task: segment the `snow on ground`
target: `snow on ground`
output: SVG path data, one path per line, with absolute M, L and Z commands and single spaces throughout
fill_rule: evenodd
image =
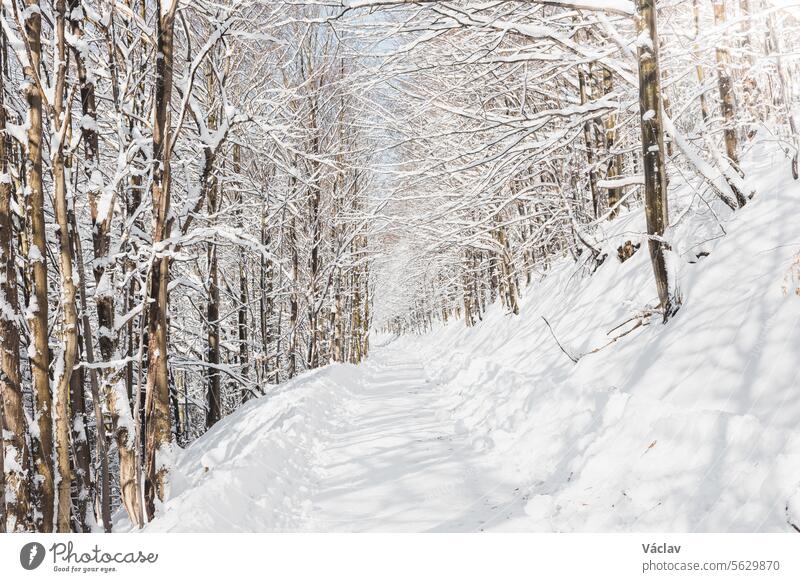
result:
M 336 365 L 309 372 L 273 391 L 268 398 L 252 399 L 233 414 L 223 419 L 185 450 L 180 452 L 171 472 L 168 500 L 160 510 L 158 520 L 148 525 L 147 531 L 242 532 L 294 529 L 304 517 L 311 489 L 320 473 L 315 461 L 324 443 L 319 439 L 336 428 L 338 419 L 349 417 L 348 407 L 358 380 L 352 366 Z M 115 530 L 126 531 L 132 526 L 121 511 L 117 516 Z
M 730 216 L 679 188 L 672 216 L 691 205 L 674 230 L 684 305 L 667 326 L 654 319 L 605 348 L 611 330 L 655 303 L 655 290 L 645 247 L 621 264 L 615 248 L 643 230 L 642 210 L 625 213 L 604 227 L 609 257 L 592 276 L 565 258 L 526 291 L 519 317 L 507 315 L 496 304 L 472 330 L 457 321 L 420 337 L 377 338 L 371 357 L 361 366 L 335 365 L 308 373 L 229 416 L 180 455 L 164 514 L 146 528 L 150 531 L 374 531 L 494 531 L 792 531 L 790 522 L 800 526 L 800 408 L 796 351 L 800 345 L 800 228 L 800 185 L 789 177 L 788 164 L 775 150 L 763 145 L 751 151 L 748 169 L 759 194 L 748 206 Z M 580 361 L 573 363 L 559 348 L 541 317 L 546 317 L 563 347 Z

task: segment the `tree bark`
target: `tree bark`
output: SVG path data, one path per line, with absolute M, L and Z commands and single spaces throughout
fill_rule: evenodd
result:
M 664 237 L 668 222 L 667 184 L 664 151 L 664 142 L 658 49 L 657 18 L 655 0 L 636 0 L 636 25 L 638 36 L 639 99 L 641 120 L 642 153 L 645 181 L 645 209 L 649 249 L 660 306 L 666 321 L 676 310 L 677 304 L 671 294 L 665 254 L 670 248 Z
M 72 472 L 70 462 L 70 437 L 72 421 L 70 411 L 70 383 L 77 356 L 78 340 L 78 323 L 76 303 L 76 289 L 73 277 L 73 268 L 64 155 L 64 142 L 66 138 L 66 129 L 71 122 L 68 104 L 65 108 L 67 60 L 65 38 L 66 0 L 56 0 L 56 52 L 58 60 L 52 106 L 52 124 L 56 137 L 56 147 L 50 153 L 54 187 L 54 212 L 58 227 L 57 234 L 59 252 L 60 298 L 62 317 L 62 335 L 63 347 L 56 368 L 55 384 L 56 396 L 55 413 L 56 435 L 55 440 L 58 477 L 57 531 L 70 532 L 72 518 L 71 495 Z
M 46 229 L 44 211 L 44 196 L 42 174 L 42 151 L 43 135 L 42 112 L 42 93 L 39 81 L 41 57 L 41 14 L 38 0 L 26 0 L 27 10 L 24 25 L 26 41 L 29 51 L 30 61 L 24 69 L 26 83 L 24 91 L 28 109 L 27 152 L 27 185 L 29 193 L 27 199 L 30 224 L 30 241 L 28 247 L 27 260 L 30 271 L 31 295 L 28 312 L 28 324 L 31 340 L 28 352 L 31 366 L 34 397 L 34 414 L 38 427 L 38 438 L 33 438 L 35 469 L 39 478 L 34 482 L 35 505 L 38 510 L 35 528 L 44 533 L 53 532 L 55 492 L 53 458 L 52 398 L 50 388 L 49 367 L 50 361 L 48 339 L 48 287 L 46 249 Z
M 696 62 L 695 68 L 698 81 L 701 90 L 699 97 L 701 116 L 703 122 L 707 122 L 709 117 L 708 105 L 703 87 L 705 80 L 705 75 L 703 67 L 699 59 L 699 49 L 697 45 L 697 38 L 700 28 L 700 13 L 699 0 L 693 0 L 693 17 L 694 27 L 693 50 Z
M 75 506 L 74 517 L 75 531 L 82 533 L 89 533 L 91 524 L 94 520 L 91 516 L 93 499 L 94 501 L 91 464 L 91 454 L 87 430 L 84 385 L 85 379 L 84 368 L 75 368 L 70 379 L 70 405 L 72 420 L 71 427 L 71 439 L 73 444 L 74 480 L 76 485 L 74 498 Z M 77 355 L 80 359 L 80 349 Z
M 735 98 L 730 70 L 730 58 L 728 49 L 720 43 L 715 50 L 717 65 L 718 88 L 720 97 L 720 103 L 724 125 L 724 138 L 727 156 L 731 164 L 737 172 L 741 173 L 737 149 L 738 143 L 735 124 L 736 120 L 736 113 Z M 724 0 L 713 0 L 713 8 L 715 24 L 718 28 L 725 26 L 726 14 Z M 739 189 L 731 185 L 734 194 L 740 207 L 746 205 L 747 199 Z
M 792 99 L 794 94 L 792 78 L 786 67 L 782 57 L 783 49 L 779 27 L 775 13 L 771 11 L 767 17 L 770 42 L 774 54 L 780 89 L 780 103 L 783 114 L 789 127 L 791 137 L 794 150 L 791 161 L 791 169 L 793 177 L 796 181 L 799 176 L 798 159 L 800 155 L 800 136 L 794 114 Z
M 594 165 L 594 154 L 592 134 L 592 123 L 589 118 L 583 123 L 583 133 L 588 169 L 589 186 L 594 219 L 599 216 L 599 202 L 596 171 Z M 586 81 L 583 66 L 579 64 L 578 69 L 579 93 L 581 105 L 585 105 L 588 101 L 588 97 L 586 89 Z M 524 214 L 522 207 L 522 202 L 520 202 L 520 214 Z
M 297 245 L 297 233 L 296 218 L 292 216 L 289 227 L 289 243 L 291 251 L 292 269 L 291 271 L 292 275 L 290 301 L 290 310 L 288 358 L 288 363 L 287 376 L 291 379 L 298 373 L 297 360 L 297 341 L 299 318 L 299 304 L 297 294 L 297 288 L 299 284 L 299 255 Z
M 165 462 L 173 443 L 170 414 L 167 326 L 169 267 L 170 257 L 164 255 L 155 257 L 151 267 L 148 297 L 152 299 L 148 307 L 148 352 L 147 384 L 145 400 L 145 506 L 148 521 L 155 517 L 156 499 L 164 502 L 168 470 Z M 157 45 L 153 125 L 153 160 L 151 192 L 154 220 L 152 241 L 155 246 L 169 237 L 171 225 L 169 219 L 171 175 L 170 170 L 171 148 L 171 135 L 168 116 L 173 80 L 174 19 L 177 8 L 177 0 L 156 0 L 157 25 L 156 30 Z
M 249 377 L 249 366 L 250 358 L 249 349 L 248 316 L 249 295 L 247 255 L 244 248 L 239 246 L 239 296 L 238 321 L 239 359 L 241 375 L 246 381 Z M 245 225 L 243 203 L 243 196 L 241 188 L 237 187 L 234 197 L 236 206 L 237 222 L 238 228 L 244 231 Z M 237 142 L 233 147 L 232 156 L 233 160 L 233 171 L 238 181 L 241 170 L 241 155 L 240 146 Z M 249 387 L 245 386 L 241 396 L 243 402 L 249 398 L 250 392 Z
M 613 179 L 621 176 L 621 168 L 622 160 L 620 155 L 613 152 L 614 147 L 616 146 L 617 130 L 617 118 L 616 114 L 612 112 L 604 119 L 605 142 L 607 153 L 609 157 L 607 165 L 607 170 L 606 175 L 607 179 Z M 612 218 L 618 215 L 619 209 L 615 208 L 622 198 L 622 188 L 609 188 L 607 201 L 609 208 L 614 208 L 610 215 Z M 604 95 L 609 95 L 613 90 L 613 77 L 611 72 L 608 68 L 603 68 L 603 91 Z
M 260 326 L 262 345 L 262 376 L 265 382 L 269 382 L 273 377 L 277 380 L 279 364 L 279 354 L 271 356 L 271 347 L 273 342 L 272 323 L 270 319 L 274 311 L 273 282 L 274 270 L 272 260 L 262 255 L 260 261 L 260 292 L 259 296 L 260 316 Z M 261 212 L 261 243 L 266 248 L 270 247 L 271 238 L 267 226 L 267 219 L 268 203 L 264 202 Z
M 8 467 L 0 467 L 0 479 L 4 480 L 0 491 L 0 526 L 11 532 L 27 531 L 31 529 L 30 502 L 31 453 L 28 443 L 28 426 L 24 411 L 24 403 L 20 370 L 20 327 L 21 319 L 17 286 L 16 255 L 14 245 L 14 228 L 11 208 L 12 186 L 9 161 L 10 138 L 6 134 L 5 85 L 6 57 L 6 40 L 1 30 L 0 51 L 0 305 L 0 409 L 0 456 Z M 6 509 L 6 498 L 15 500 Z
M 95 361 L 94 354 L 93 335 L 87 305 L 85 282 L 85 273 L 82 246 L 78 232 L 76 219 L 73 211 L 71 218 L 74 254 L 78 272 L 81 319 L 82 332 L 81 336 L 86 363 L 90 365 L 89 374 L 93 411 L 96 421 L 96 463 L 99 467 L 99 490 L 100 494 L 99 505 L 100 517 L 105 533 L 111 532 L 111 516 L 110 483 L 108 462 L 107 439 L 101 401 L 101 396 L 97 370 L 93 365 Z M 131 467 L 126 463 L 127 459 L 120 447 L 120 492 L 124 506 L 128 511 L 132 523 L 140 525 L 141 521 L 136 521 L 136 513 L 131 511 L 128 506 L 129 487 L 125 480 L 126 473 L 135 467 Z M 123 448 L 127 443 L 127 429 L 126 431 L 126 441 L 122 443 Z M 115 416 L 111 408 L 112 423 Z
M 220 340 L 219 307 L 220 297 L 217 252 L 217 245 L 213 241 L 208 244 L 207 255 L 209 273 L 208 294 L 206 315 L 208 328 L 207 339 L 207 360 L 209 364 L 207 368 L 206 405 L 207 405 L 206 424 L 207 430 L 221 419 L 221 390 L 219 366 L 220 362 Z M 213 217 L 217 213 L 218 199 L 217 184 L 213 178 L 210 158 L 207 157 L 207 174 L 204 180 L 209 216 Z

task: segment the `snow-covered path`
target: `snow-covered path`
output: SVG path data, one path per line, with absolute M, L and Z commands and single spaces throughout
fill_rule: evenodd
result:
M 349 405 L 350 414 L 320 453 L 320 479 L 304 529 L 320 531 L 478 531 L 497 519 L 503 519 L 516 502 L 514 486 L 493 482 L 491 468 L 484 464 L 473 442 L 455 431 L 453 421 L 443 409 L 441 395 L 426 377 L 422 364 L 413 352 L 384 348 L 376 350 L 366 363 L 364 382 Z
M 157 519 L 145 528 L 150 532 L 342 531 L 479 531 L 507 524 L 510 518 L 523 515 L 527 489 L 504 481 L 484 437 L 469 436 L 465 428 L 453 418 L 447 391 L 430 379 L 421 362 L 418 347 L 393 343 L 373 348 L 369 358 L 360 365 L 336 364 L 303 374 L 261 398 L 252 400 L 179 454 L 171 472 L 171 492 Z M 120 532 L 130 528 L 130 524 L 121 512 L 115 525 Z

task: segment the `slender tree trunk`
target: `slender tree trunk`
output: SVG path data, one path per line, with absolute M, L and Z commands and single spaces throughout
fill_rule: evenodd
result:
M 57 236 L 59 251 L 59 268 L 61 293 L 62 329 L 63 347 L 56 366 L 55 382 L 56 398 L 55 408 L 56 452 L 58 477 L 57 531 L 70 532 L 72 518 L 71 495 L 72 472 L 70 462 L 70 437 L 72 421 L 70 413 L 70 383 L 77 356 L 78 340 L 78 324 L 71 243 L 64 154 L 64 142 L 67 128 L 70 123 L 69 104 L 65 108 L 67 60 L 65 38 L 66 0 L 56 0 L 56 50 L 59 63 L 56 70 L 52 109 L 53 132 L 57 132 L 56 147 L 51 153 L 51 163 L 54 186 L 54 212 L 58 227 Z
M 289 243 L 291 251 L 292 269 L 292 275 L 290 301 L 290 310 L 288 358 L 287 374 L 288 378 L 292 378 L 298 373 L 297 364 L 297 345 L 299 306 L 297 294 L 297 288 L 299 284 L 299 257 L 297 245 L 296 224 L 296 218 L 292 216 L 289 227 Z
M 0 479 L 4 480 L 0 492 L 0 528 L 13 532 L 27 531 L 31 529 L 30 479 L 31 461 L 28 440 L 28 426 L 25 414 L 20 369 L 20 328 L 21 318 L 17 286 L 16 256 L 14 246 L 14 231 L 11 207 L 12 185 L 10 174 L 9 156 L 10 138 L 6 135 L 5 84 L 6 59 L 7 55 L 4 33 L 0 31 L 0 123 L 0 303 L 4 306 L 0 311 L 0 457 L 8 467 L 0 467 Z M 6 499 L 14 500 L 6 509 Z
M 794 150 L 791 162 L 792 175 L 795 180 L 799 178 L 798 159 L 800 155 L 800 137 L 794 113 L 792 100 L 794 94 L 792 78 L 786 67 L 782 57 L 783 50 L 780 31 L 775 12 L 769 12 L 768 19 L 769 35 L 774 53 L 780 88 L 780 103 L 783 114 L 789 127 Z
M 620 155 L 613 151 L 616 146 L 617 130 L 617 118 L 616 114 L 612 112 L 604 119 L 605 139 L 606 148 L 609 158 L 607 166 L 606 178 L 611 179 L 620 177 L 622 160 Z M 608 195 L 608 207 L 613 208 L 619 203 L 622 197 L 622 188 L 609 188 Z M 604 95 L 610 94 L 613 90 L 613 76 L 609 69 L 603 68 L 603 89 Z M 615 217 L 620 209 L 616 208 L 611 212 L 611 217 Z
M 333 361 L 340 362 L 344 362 L 344 322 L 343 305 L 341 288 L 342 282 L 341 269 L 337 267 L 334 276 L 334 307 L 331 313 L 333 336 L 332 357 Z
M 365 262 L 363 267 L 364 303 L 364 314 L 362 322 L 361 344 L 361 353 L 363 358 L 366 358 L 369 352 L 369 332 L 371 324 L 371 312 L 370 307 L 371 298 L 369 280 L 369 263 Z M 363 247 L 366 252 L 367 241 L 366 237 L 363 237 Z
M 274 311 L 273 286 L 274 269 L 272 264 L 272 260 L 262 255 L 260 261 L 260 298 L 259 302 L 260 310 L 260 327 L 262 343 L 263 377 L 265 382 L 269 382 L 273 377 L 277 378 L 277 371 L 280 365 L 278 355 L 272 356 L 272 349 L 273 337 L 271 320 Z M 269 248 L 271 239 L 267 225 L 267 218 L 268 206 L 266 202 L 262 207 L 261 218 L 261 242 L 264 248 Z
M 206 425 L 207 430 L 221 419 L 221 390 L 219 366 L 220 362 L 220 339 L 219 306 L 220 297 L 217 252 L 217 246 L 215 242 L 209 242 L 207 250 L 207 254 L 209 273 L 209 283 L 206 315 L 208 328 L 207 345 L 207 360 L 209 364 L 207 371 L 206 401 L 207 406 Z M 205 181 L 207 185 L 207 191 L 206 195 L 209 215 L 213 217 L 217 213 L 218 195 L 216 182 L 210 174 Z M 210 164 L 207 160 L 209 175 L 211 171 Z
M 473 300 L 471 291 L 470 270 L 471 261 L 470 258 L 470 250 L 467 248 L 462 268 L 461 287 L 464 310 L 464 320 L 467 327 L 472 327 L 475 323 Z
M 24 25 L 27 43 L 30 53 L 30 61 L 25 68 L 26 83 L 24 92 L 28 108 L 27 153 L 27 207 L 30 223 L 30 240 L 28 248 L 27 259 L 30 270 L 31 296 L 28 310 L 31 345 L 28 350 L 32 373 L 35 417 L 38 425 L 38 438 L 33 438 L 35 467 L 38 478 L 34 483 L 35 503 L 38 510 L 36 529 L 44 533 L 52 532 L 54 525 L 55 493 L 53 447 L 53 414 L 49 375 L 48 314 L 48 287 L 46 253 L 46 229 L 44 211 L 44 196 L 42 174 L 42 151 L 43 135 L 42 112 L 42 95 L 38 80 L 41 57 L 41 14 L 38 0 L 25 0 L 28 8 Z
M 75 530 L 82 533 L 89 533 L 91 525 L 94 520 L 92 515 L 93 489 L 93 474 L 91 468 L 91 452 L 87 429 L 84 386 L 85 376 L 83 368 L 75 368 L 70 378 L 70 407 L 72 414 L 71 439 L 73 444 L 74 478 L 76 485 L 76 493 L 74 497 L 75 507 Z
M 243 248 L 239 248 L 239 302 L 237 327 L 238 327 L 239 355 L 240 373 L 245 380 L 249 380 L 249 363 L 250 359 L 249 350 L 248 317 L 249 293 L 247 256 Z M 244 389 L 243 402 L 249 398 L 250 391 L 249 386 Z
M 6 484 L 5 461 L 5 441 L 0 438 L 0 534 L 7 533 Z M 0 398 L 0 430 L 5 430 L 6 425 L 3 402 L 2 398 Z
M 678 307 L 676 300 L 671 294 L 665 254 L 670 247 L 663 237 L 669 223 L 664 143 L 658 50 L 659 43 L 655 0 L 636 0 L 636 24 L 638 39 L 639 98 L 641 121 L 642 153 L 645 181 L 645 208 L 648 236 L 648 244 L 660 305 L 666 321 Z
M 586 149 L 586 154 L 588 169 L 589 184 L 593 213 L 594 218 L 597 218 L 599 214 L 599 202 L 596 172 L 594 165 L 594 157 L 593 142 L 591 128 L 592 121 L 588 119 L 583 123 L 583 130 L 584 142 Z M 578 69 L 578 74 L 580 101 L 581 105 L 587 104 L 588 100 L 586 88 L 586 81 L 583 66 L 579 64 Z M 520 213 L 523 213 L 522 206 L 520 201 Z
M 208 429 L 222 418 L 221 400 L 220 355 L 220 333 L 219 310 L 220 298 L 217 242 L 212 241 L 207 244 L 207 262 L 209 271 L 208 292 L 206 308 L 207 332 L 207 341 L 206 358 L 209 365 L 206 369 L 206 428 Z M 220 204 L 220 194 L 214 170 L 216 154 L 209 144 L 204 149 L 204 164 L 201 180 L 201 200 L 206 199 L 208 217 L 212 226 L 216 225 Z M 212 105 L 207 118 L 208 131 L 216 131 L 218 124 L 217 115 Z M 210 70 L 206 76 L 206 87 L 210 103 L 214 92 L 214 77 Z
M 481 274 L 481 265 L 480 252 L 472 252 L 473 263 L 472 266 L 474 272 L 473 285 L 473 290 L 477 308 L 478 317 L 482 320 L 482 315 L 485 311 L 486 308 L 484 299 L 483 286 Z
M 350 338 L 350 355 L 349 359 L 351 363 L 358 364 L 362 359 L 360 335 L 362 326 L 361 317 L 361 301 L 360 274 L 357 266 L 352 273 L 352 300 L 351 313 Z M 358 246 L 356 238 L 353 243 L 357 253 Z
M 84 167 L 92 228 L 92 239 L 94 256 L 93 273 L 97 290 L 94 295 L 97 311 L 99 330 L 98 338 L 101 355 L 104 361 L 109 361 L 114 357 L 115 351 L 114 299 L 113 288 L 108 279 L 112 273 L 113 264 L 109 264 L 108 257 L 111 239 L 110 232 L 112 213 L 111 208 L 104 208 L 104 215 L 100 215 L 99 203 L 101 194 L 102 180 L 100 173 L 99 141 L 96 126 L 97 122 L 95 88 L 94 83 L 87 73 L 82 52 L 73 47 L 80 90 L 81 112 L 88 122 L 81 124 L 82 140 L 85 154 Z M 82 21 L 76 17 L 80 14 L 81 0 L 70 0 L 71 32 L 77 38 L 83 38 Z
M 751 121 L 763 121 L 762 113 L 763 109 L 759 102 L 759 89 L 753 70 L 754 61 L 753 57 L 752 28 L 751 20 L 754 14 L 751 9 L 750 0 L 740 0 L 741 18 L 742 18 L 741 33 L 742 41 L 740 47 L 742 53 L 745 72 L 741 84 L 743 92 L 744 105 L 751 117 Z M 747 133 L 748 139 L 755 134 L 755 129 L 751 127 Z
M 249 368 L 250 356 L 249 352 L 248 321 L 249 292 L 248 279 L 249 271 L 247 263 L 247 255 L 244 248 L 239 246 L 239 295 L 238 320 L 239 360 L 242 377 L 247 380 L 249 376 Z M 237 227 L 244 232 L 245 226 L 242 189 L 237 186 L 234 198 L 236 207 Z M 237 181 L 241 171 L 241 155 L 240 146 L 237 142 L 233 147 L 233 171 Z M 249 385 L 242 392 L 242 402 L 249 398 L 250 392 Z
M 74 520 L 73 529 L 78 532 L 89 533 L 96 520 L 93 514 L 93 503 L 96 499 L 94 479 L 95 475 L 92 469 L 91 445 L 89 435 L 85 402 L 85 368 L 76 365 L 72 371 L 69 387 L 70 395 L 71 427 L 71 437 L 73 458 L 73 477 L 75 484 L 73 492 Z M 73 206 L 70 202 L 67 213 L 69 228 L 69 247 L 76 266 L 79 259 L 76 242 L 79 237 Z M 73 184 L 73 192 L 78 190 L 77 175 L 73 173 L 74 157 L 71 153 L 63 159 L 67 184 Z M 77 341 L 76 362 L 84 361 L 84 336 L 77 329 Z M 72 130 L 69 124 L 66 133 L 65 143 L 72 142 Z M 81 311 L 76 304 L 77 318 L 80 323 Z M 80 270 L 76 286 L 76 294 L 79 290 Z
M 705 78 L 704 70 L 699 58 L 699 49 L 697 45 L 697 39 L 700 29 L 700 13 L 699 0 L 693 0 L 693 11 L 694 33 L 693 51 L 695 55 L 695 59 L 696 63 L 695 68 L 699 86 L 701 90 L 699 97 L 701 116 L 704 123 L 708 121 L 709 117 L 709 113 L 707 101 L 704 88 Z
M 734 169 L 742 175 L 737 150 L 738 144 L 736 129 L 736 113 L 735 98 L 730 70 L 730 58 L 728 49 L 722 44 L 718 44 L 715 50 L 717 65 L 717 74 L 721 108 L 724 125 L 724 138 L 727 157 Z M 726 21 L 726 12 L 724 0 L 713 0 L 713 8 L 715 24 L 718 28 L 724 26 Z M 739 189 L 731 185 L 740 208 L 747 203 L 747 199 Z
M 7 517 L 6 498 L 7 482 L 5 469 L 6 441 L 18 440 L 18 435 L 12 433 L 5 419 L 4 402 L 7 390 L 10 393 L 12 389 L 5 380 L 5 364 L 6 352 L 10 347 L 19 353 L 17 322 L 18 314 L 18 306 L 13 306 L 9 303 L 7 308 L 0 312 L 0 533 L 7 533 Z M 11 182 L 6 160 L 5 111 L 4 106 L 6 46 L 5 33 L 0 29 L 0 93 L 0 167 L 0 219 L 0 228 L 8 232 L 0 232 L 0 299 L 5 303 L 7 281 L 5 277 L 8 267 L 5 260 L 10 253 L 7 249 L 11 240 L 10 204 Z M 16 346 L 6 341 L 5 335 L 6 328 L 12 326 L 16 328 L 9 333 L 16 334 L 17 342 Z M 21 477 L 21 471 L 13 471 L 12 478 Z M 18 462 L 17 450 L 13 448 L 14 462 Z M 4 9 L 0 5 L 0 18 L 5 18 Z M 15 487 L 10 498 L 14 499 L 18 487 Z M 11 529 L 16 529 L 16 519 Z M 9 444 L 10 450 L 14 444 Z M 12 270 L 16 267 L 12 264 Z
M 317 304 L 318 287 L 319 283 L 321 232 L 320 217 L 321 189 L 315 176 L 309 192 L 309 218 L 311 225 L 311 246 L 309 260 L 309 272 L 310 280 L 309 284 L 308 303 L 309 330 L 308 365 L 312 369 L 318 367 L 319 351 L 319 308 Z M 315 138 L 313 150 L 317 156 L 318 145 Z M 315 166 L 315 173 L 319 170 Z M 314 126 L 316 131 L 316 120 Z
M 105 532 L 111 532 L 111 514 L 110 485 L 108 461 L 107 441 L 97 369 L 93 365 L 95 361 L 92 329 L 87 306 L 85 282 L 85 274 L 82 245 L 78 232 L 75 215 L 71 212 L 74 254 L 78 272 L 81 319 L 83 347 L 86 362 L 90 365 L 89 373 L 93 410 L 96 421 L 96 463 L 100 466 L 99 489 L 100 495 L 99 504 L 100 518 Z M 120 456 L 120 490 L 123 504 L 128 511 L 132 523 L 140 525 L 142 520 L 136 521 L 137 514 L 128 507 L 128 499 L 130 486 L 127 481 L 130 470 L 136 468 L 124 463 L 129 460 L 121 451 Z M 127 430 L 125 430 L 125 440 L 123 446 L 127 444 Z M 112 408 L 111 413 L 113 423 L 114 413 Z
M 150 274 L 149 296 L 152 300 L 148 307 L 148 352 L 147 385 L 145 401 L 145 508 L 149 521 L 155 516 L 156 500 L 164 501 L 169 467 L 163 463 L 173 445 L 170 414 L 170 394 L 169 390 L 167 326 L 169 269 L 170 260 L 168 256 L 154 258 Z M 172 93 L 174 21 L 178 0 L 156 0 L 157 25 L 156 30 L 157 45 L 153 127 L 153 162 L 151 191 L 154 219 L 152 242 L 156 245 L 169 237 L 170 226 L 169 215 L 171 176 L 170 172 L 171 140 L 168 113 Z
M 519 313 L 519 306 L 517 285 L 514 273 L 514 268 L 511 259 L 511 251 L 505 227 L 501 223 L 501 218 L 499 215 L 495 218 L 498 225 L 494 232 L 495 237 L 500 248 L 499 254 L 502 277 L 502 287 L 505 298 L 504 303 L 511 312 L 516 315 Z

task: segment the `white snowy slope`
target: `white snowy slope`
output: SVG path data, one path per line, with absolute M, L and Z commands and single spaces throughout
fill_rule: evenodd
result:
M 147 531 L 468 531 L 491 530 L 564 531 L 792 531 L 792 522 L 800 527 L 800 391 L 797 352 L 800 345 L 800 188 L 779 153 L 764 146 L 751 152 L 747 169 L 758 194 L 748 206 L 731 215 L 712 205 L 721 220 L 687 187 L 678 187 L 672 215 L 680 217 L 672 235 L 684 306 L 666 326 L 655 319 L 593 354 L 610 339 L 607 333 L 656 302 L 646 248 L 620 264 L 615 248 L 644 229 L 640 208 L 604 225 L 608 260 L 591 276 L 567 258 L 527 288 L 519 317 L 507 315 L 496 304 L 472 330 L 457 321 L 421 337 L 377 338 L 370 358 L 362 366 L 336 365 L 308 373 L 228 417 L 177 457 L 169 500 Z M 573 363 L 559 348 L 541 317 L 546 317 L 564 348 L 580 361 Z

